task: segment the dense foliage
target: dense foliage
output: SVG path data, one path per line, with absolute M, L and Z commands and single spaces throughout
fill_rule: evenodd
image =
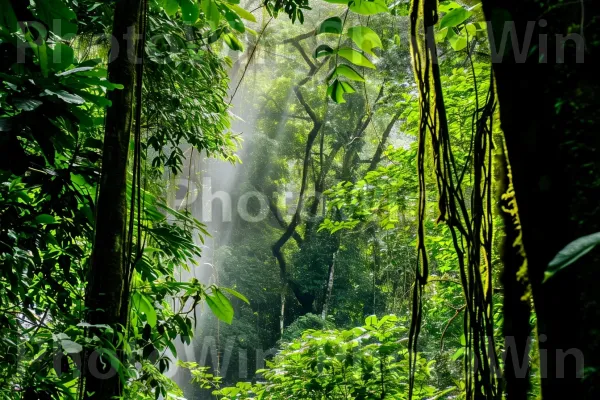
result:
M 600 9 L 590 1 L 410 0 L 125 0 L 0 0 L 0 399 L 290 399 L 537 399 L 596 398 L 600 392 L 597 313 L 599 224 L 596 200 L 598 195 L 597 82 L 592 68 L 573 62 L 598 53 Z M 530 33 L 539 43 L 515 43 Z
M 298 338 L 285 345 L 265 370 L 258 371 L 265 381 L 255 384 L 240 382 L 235 387 L 221 388 L 213 392 L 220 399 L 252 398 L 281 399 L 296 397 L 311 399 L 323 398 L 334 399 L 377 399 L 381 398 L 407 399 L 407 385 L 409 372 L 407 342 L 407 328 L 400 323 L 395 315 L 387 315 L 379 319 L 375 315 L 366 318 L 365 325 L 348 330 L 307 330 Z M 417 372 L 419 389 L 417 396 L 436 399 L 448 393 L 455 392 L 457 388 L 449 388 L 439 392 L 432 384 L 435 380 L 435 362 L 419 358 Z M 191 369 L 194 381 L 208 388 L 219 386 L 219 382 L 210 374 L 193 363 L 183 364 Z

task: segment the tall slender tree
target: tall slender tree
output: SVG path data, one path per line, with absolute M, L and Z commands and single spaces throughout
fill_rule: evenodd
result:
M 122 85 L 124 89 L 110 92 L 109 99 L 113 104 L 107 109 L 106 117 L 100 189 L 98 200 L 96 221 L 96 233 L 86 302 L 89 312 L 89 321 L 93 324 L 105 324 L 115 328 L 123 321 L 121 312 L 126 278 L 126 258 L 127 242 L 126 234 L 127 206 L 126 197 L 128 154 L 134 115 L 134 97 L 137 80 L 141 78 L 136 71 L 138 62 L 144 0 L 121 0 L 116 3 L 115 10 L 108 73 L 108 77 L 111 82 Z M 86 373 L 86 398 L 109 399 L 120 394 L 121 390 L 117 372 L 108 370 L 98 359 L 97 354 L 92 353 L 88 358 Z

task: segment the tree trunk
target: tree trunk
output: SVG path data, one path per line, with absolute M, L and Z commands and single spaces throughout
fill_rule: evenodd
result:
M 96 232 L 93 254 L 91 260 L 91 269 L 86 301 L 89 312 L 89 322 L 93 324 L 107 324 L 116 330 L 119 323 L 125 277 L 126 228 L 127 212 L 126 195 L 128 154 L 133 115 L 133 102 L 136 79 L 136 67 L 139 25 L 143 0 L 121 0 L 116 3 L 112 36 L 113 40 L 108 69 L 108 78 L 111 82 L 123 85 L 123 89 L 110 92 L 109 97 L 113 105 L 107 109 L 102 164 L 102 173 L 97 207 Z M 119 378 L 117 371 L 104 368 L 96 355 L 91 353 L 86 370 L 86 398 L 107 399 L 120 395 Z
M 512 181 L 512 172 L 504 153 L 498 162 L 502 166 L 501 179 L 504 187 L 500 204 L 504 221 L 505 235 L 502 250 L 502 258 L 503 268 L 501 280 L 504 288 L 503 311 L 503 332 L 505 339 L 506 358 L 504 366 L 505 392 L 509 400 L 528 400 L 531 386 L 529 380 L 531 375 L 529 351 L 531 347 L 531 328 L 530 323 L 531 309 L 528 292 L 527 276 L 519 276 L 526 265 L 526 261 L 523 246 L 519 239 L 521 226 Z
M 321 316 L 323 320 L 326 320 L 328 314 L 331 297 L 333 288 L 335 271 L 335 267 L 337 255 L 337 250 L 333 255 L 332 261 L 329 268 L 328 277 L 325 293 L 323 305 L 322 314 Z
M 600 135 L 598 131 L 600 124 L 599 103 L 600 83 L 595 62 L 598 56 L 600 39 L 600 26 L 597 21 L 600 10 L 600 2 L 587 0 L 571 2 L 520 0 L 483 0 L 484 11 L 493 28 L 488 35 L 498 43 L 505 21 L 514 21 L 521 51 L 528 27 L 532 36 L 532 45 L 526 46 L 520 63 L 509 45 L 501 63 L 496 59 L 494 63 L 502 127 L 505 135 L 522 229 L 522 241 L 527 256 L 528 274 L 532 289 L 537 319 L 541 360 L 543 400 L 585 399 L 600 398 L 600 375 L 597 368 L 600 363 L 600 270 L 597 266 L 600 259 L 600 251 L 594 250 L 543 284 L 544 273 L 550 260 L 568 243 L 582 236 L 600 231 L 600 213 L 597 206 L 600 195 Z M 585 46 L 577 49 L 572 39 L 564 47 L 556 35 L 565 35 L 571 32 L 584 35 Z M 585 55 L 585 63 L 576 64 L 576 54 Z M 585 367 L 587 376 L 581 380 Z M 524 398 L 516 395 L 509 400 Z M 566 63 L 556 62 L 563 57 Z

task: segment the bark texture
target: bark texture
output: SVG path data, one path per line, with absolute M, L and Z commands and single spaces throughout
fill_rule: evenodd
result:
M 501 61 L 496 59 L 494 63 L 502 127 L 505 135 L 522 229 L 522 239 L 528 262 L 528 271 L 536 311 L 541 356 L 542 392 L 544 400 L 583 399 L 600 398 L 599 368 L 600 364 L 600 270 L 598 266 L 600 251 L 596 249 L 545 283 L 543 279 L 549 261 L 568 243 L 582 236 L 600 231 L 600 180 L 600 135 L 598 131 L 600 124 L 600 83 L 597 66 L 600 40 L 600 5 L 598 1 L 584 0 L 579 1 L 483 0 L 483 6 L 487 21 L 493 22 L 489 37 L 499 43 L 506 22 L 514 22 L 514 30 L 524 57 L 514 57 L 515 46 L 508 45 Z M 571 33 L 581 36 L 564 42 L 560 37 Z M 525 398 L 523 393 L 512 392 L 509 400 Z M 585 58 L 583 63 L 576 63 L 577 53 Z M 531 34 L 531 43 L 527 46 L 528 27 Z M 586 362 L 580 363 L 582 354 Z M 527 385 L 520 385 L 522 392 Z
M 121 0 L 116 3 L 108 77 L 111 82 L 123 85 L 123 89 L 110 92 L 109 96 L 112 106 L 107 109 L 102 163 L 102 174 L 97 209 L 96 232 L 86 304 L 89 312 L 89 322 L 93 324 L 106 324 L 115 328 L 120 321 L 121 308 L 125 277 L 125 262 L 127 207 L 126 199 L 128 152 L 134 113 L 133 109 L 134 91 L 136 84 L 136 66 L 139 30 L 142 0 Z M 108 399 L 121 394 L 120 382 L 118 372 L 98 360 L 97 354 L 89 354 L 86 372 L 86 398 L 101 399 Z

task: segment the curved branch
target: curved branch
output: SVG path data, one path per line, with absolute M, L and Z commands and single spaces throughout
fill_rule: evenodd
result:
M 390 135 L 394 125 L 398 120 L 402 112 L 400 109 L 394 116 L 386 128 L 382 135 L 381 140 L 372 159 L 367 172 L 375 170 L 377 166 L 381 160 L 383 153 L 385 149 L 385 145 Z
M 289 228 L 289 225 L 285 222 L 277 205 L 273 202 L 271 198 L 268 198 L 268 205 L 271 212 L 275 218 L 280 227 L 286 230 Z M 294 230 L 292 233 L 292 237 L 297 243 L 299 247 L 303 244 L 303 240 L 301 236 Z
M 304 98 L 300 89 L 305 84 L 310 81 L 327 60 L 326 59 L 317 65 L 313 64 L 305 78 L 301 80 L 294 86 L 293 90 L 302 106 L 313 122 L 313 126 L 308 135 L 304 156 L 301 183 L 298 202 L 294 215 L 290 223 L 281 237 L 272 245 L 272 253 L 277 260 L 279 265 L 281 278 L 284 285 L 287 285 L 287 270 L 286 263 L 281 250 L 288 240 L 296 234 L 296 228 L 299 224 L 301 219 L 301 214 L 304 207 L 305 199 L 304 197 L 308 181 L 309 164 L 312 148 L 320 130 L 323 124 L 322 120 L 318 117 L 316 113 Z

